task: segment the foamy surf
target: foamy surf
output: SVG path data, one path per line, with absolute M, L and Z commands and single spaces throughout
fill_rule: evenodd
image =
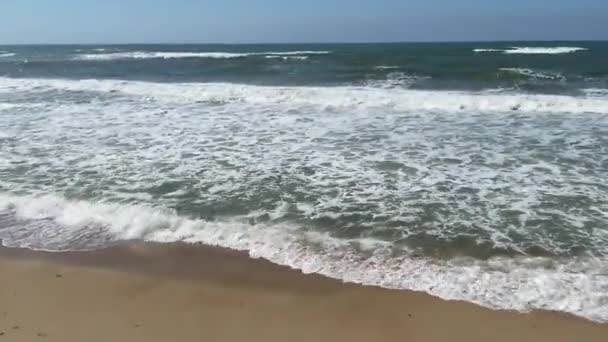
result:
M 477 53 L 490 52 L 501 52 L 505 50 L 497 49 L 488 49 L 479 48 L 472 50 Z
M 297 51 L 275 52 L 162 52 L 140 51 L 132 52 L 99 53 L 91 54 L 78 54 L 75 58 L 79 60 L 97 60 L 104 61 L 127 59 L 171 59 L 194 58 L 227 59 L 244 58 L 254 56 L 274 56 L 279 57 L 292 56 L 296 58 L 303 59 L 309 55 L 319 55 L 330 54 L 332 51 Z
M 586 48 L 576 47 L 514 47 L 504 51 L 504 53 L 509 54 L 565 54 L 579 52 L 588 50 Z
M 468 300 L 490 307 L 525 311 L 536 308 L 564 311 L 606 322 L 606 259 L 608 255 L 608 188 L 604 185 L 608 156 L 608 79 L 600 62 L 608 47 L 603 43 L 578 43 L 588 51 L 557 58 L 550 54 L 509 56 L 500 52 L 472 55 L 473 48 L 511 46 L 524 43 L 448 44 L 237 46 L 162 46 L 10 47 L 25 63 L 5 58 L 0 66 L 0 126 L 0 237 L 6 245 L 48 250 L 97 249 L 127 240 L 198 242 L 248 251 L 251 256 L 361 284 L 425 291 L 444 298 Z M 101 62 L 77 59 L 78 53 L 95 55 L 166 52 L 177 53 L 264 53 L 240 58 L 213 58 L 153 55 L 127 56 Z M 328 50 L 332 54 L 305 54 Z
M 398 69 L 401 67 L 397 66 L 389 66 L 382 65 L 374 67 L 374 69 L 379 70 L 389 70 Z
M 608 262 L 605 258 L 550 259 L 546 258 L 492 258 L 488 260 L 476 260 L 464 258 L 440 261 L 398 252 L 383 241 L 356 240 L 346 241 L 333 238 L 328 235 L 311 233 L 291 223 L 269 226 L 253 225 L 237 220 L 209 222 L 203 220 L 178 216 L 173 210 L 136 205 L 125 205 L 66 200 L 55 196 L 21 197 L 4 194 L 0 196 L 0 238 L 5 246 L 55 251 L 69 251 L 78 246 L 77 241 L 88 240 L 81 249 L 99 248 L 117 241 L 139 239 L 148 241 L 200 243 L 244 251 L 254 258 L 263 258 L 278 264 L 301 270 L 305 273 L 316 273 L 349 282 L 395 289 L 405 289 L 425 292 L 449 300 L 464 300 L 495 309 L 515 310 L 524 312 L 536 309 L 562 311 L 600 322 L 608 321 L 608 276 L 605 272 Z M 360 253 L 361 246 L 368 248 L 368 253 Z
M 577 47 L 568 47 L 563 46 L 559 47 L 513 47 L 504 49 L 484 48 L 479 48 L 472 50 L 476 53 L 501 52 L 505 54 L 519 54 L 540 55 L 545 54 L 549 55 L 556 54 L 566 54 L 584 51 L 588 50 L 587 48 Z
M 101 80 L 20 79 L 0 78 L 0 90 L 17 89 L 24 91 L 60 90 L 67 91 L 85 91 L 109 94 L 121 94 L 171 102 L 202 102 L 241 105 L 248 104 L 252 105 L 278 107 L 285 109 L 312 108 L 319 110 L 346 111 L 362 111 L 380 109 L 392 112 L 405 111 L 409 112 L 424 111 L 459 112 L 465 111 L 486 112 L 510 112 L 514 111 L 548 113 L 608 113 L 608 98 L 593 96 L 578 96 L 542 95 L 505 92 L 469 92 L 408 90 L 394 87 L 395 83 L 412 82 L 419 78 L 400 73 L 384 82 L 380 88 L 377 83 L 370 87 L 347 86 L 343 87 L 276 87 L 219 83 L 162 83 L 131 81 Z
M 265 58 L 268 59 L 272 59 L 291 60 L 305 60 L 309 59 L 309 56 L 287 55 L 289 56 L 281 55 L 266 55 Z
M 557 79 L 561 80 L 565 80 L 565 76 L 558 74 L 554 74 L 539 72 L 531 69 L 525 68 L 500 68 L 499 71 L 503 72 L 516 74 L 527 77 L 538 79 L 542 79 L 553 80 Z

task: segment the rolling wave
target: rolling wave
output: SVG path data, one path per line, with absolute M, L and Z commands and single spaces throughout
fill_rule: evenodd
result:
M 301 108 L 316 108 L 316 110 L 349 111 L 364 111 L 372 109 L 381 109 L 392 112 L 413 112 L 417 111 L 458 112 L 468 111 L 483 112 L 573 113 L 594 113 L 603 114 L 608 112 L 608 97 L 598 96 L 595 90 L 595 96 L 575 96 L 530 94 L 511 92 L 432 91 L 373 86 L 369 87 L 346 86 L 326 87 L 282 87 L 221 83 L 162 83 L 137 81 L 95 80 L 28 79 L 0 78 L 0 89 L 28 91 L 45 89 L 50 90 L 87 91 L 100 93 L 133 95 L 168 102 L 203 102 L 242 106 L 246 104 L 294 110 Z M 392 82 L 410 82 L 410 76 L 398 74 Z
M 168 83 L 116 80 L 23 79 L 0 77 L 0 189 L 0 238 L 5 246 L 59 251 L 101 248 L 125 240 L 198 242 L 242 250 L 280 264 L 361 284 L 422 291 L 448 299 L 468 300 L 488 307 L 526 311 L 533 309 L 559 310 L 600 321 L 608 321 L 607 299 L 608 232 L 606 228 L 608 193 L 604 184 L 607 160 L 608 94 L 605 89 L 589 89 L 581 96 L 536 95 L 506 91 L 427 91 L 378 86 L 284 87 L 221 83 Z M 409 80 L 408 74 L 388 72 L 387 79 L 401 85 Z
M 492 49 L 479 48 L 472 50 L 477 53 L 490 52 L 501 52 L 505 50 L 499 49 Z
M 389 66 L 382 65 L 374 67 L 374 69 L 379 70 L 389 70 L 398 69 L 401 67 L 397 66 Z
M 547 54 L 565 54 L 583 51 L 589 50 L 587 48 L 575 47 L 561 47 L 513 47 L 505 49 L 483 48 L 479 48 L 472 50 L 476 53 L 499 52 L 506 54 L 540 54 L 538 55 Z
M 511 73 L 527 77 L 536 79 L 557 80 L 565 80 L 564 76 L 560 74 L 556 74 L 544 73 L 536 71 L 531 69 L 525 68 L 500 68 L 499 71 L 504 72 Z
M 407 255 L 399 255 L 384 242 L 366 238 L 350 240 L 332 238 L 327 234 L 310 232 L 297 226 L 276 225 L 260 226 L 238 221 L 209 221 L 180 216 L 171 210 L 137 205 L 123 205 L 82 201 L 69 201 L 57 196 L 22 197 L 0 194 L 0 238 L 5 246 L 29 248 L 50 251 L 83 250 L 99 248 L 119 241 L 136 239 L 165 243 L 172 242 L 201 243 L 244 251 L 254 258 L 263 258 L 275 263 L 301 270 L 305 273 L 316 273 L 349 282 L 388 288 L 421 291 L 449 300 L 464 300 L 495 309 L 517 310 L 525 312 L 537 309 L 561 311 L 603 322 L 608 321 L 608 307 L 604 304 L 608 299 L 608 277 L 605 273 L 608 259 L 584 258 L 557 260 L 538 257 L 503 258 L 498 257 L 487 260 L 457 259 L 442 261 Z M 360 254 L 360 248 L 369 249 L 372 253 Z
M 267 59 L 272 59 L 291 60 L 305 60 L 309 59 L 309 56 L 305 56 L 291 55 L 287 56 L 283 55 L 268 55 L 264 57 Z
M 88 54 L 78 54 L 75 58 L 79 60 L 110 60 L 133 59 L 171 59 L 194 58 L 225 59 L 243 58 L 253 56 L 277 56 L 275 57 L 291 56 L 300 57 L 308 55 L 315 55 L 330 54 L 332 51 L 297 51 L 275 52 L 161 52 L 139 51 L 135 51 L 133 52 L 124 52 Z
M 514 47 L 503 52 L 509 54 L 565 54 L 583 51 L 587 50 L 586 48 L 576 47 Z

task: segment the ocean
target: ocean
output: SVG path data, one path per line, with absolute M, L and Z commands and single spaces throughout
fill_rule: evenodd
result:
M 359 284 L 423 291 L 445 299 L 470 301 L 490 308 L 526 311 L 541 309 L 566 312 L 600 322 L 608 321 L 608 65 L 608 42 L 489 42 L 483 43 L 387 44 L 28 46 L 0 46 L 0 238 L 4 246 L 51 251 L 94 250 L 134 240 L 199 243 L 246 251 L 253 257 Z

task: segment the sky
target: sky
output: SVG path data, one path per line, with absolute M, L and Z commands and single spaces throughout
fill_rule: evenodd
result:
M 283 0 L 0 0 L 0 44 L 127 43 L 257 43 L 304 42 L 364 42 L 433 41 L 528 40 L 608 40 L 608 0 L 301 0 L 297 1 Z

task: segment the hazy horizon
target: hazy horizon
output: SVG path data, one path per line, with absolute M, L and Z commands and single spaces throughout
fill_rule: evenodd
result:
M 300 3 L 287 3 L 276 0 L 260 0 L 254 5 L 244 0 L 217 1 L 213 0 L 202 3 L 192 0 L 171 1 L 166 0 L 136 1 L 125 3 L 115 0 L 108 0 L 101 3 L 90 0 L 43 0 L 39 1 L 25 0 L 18 3 L 0 3 L 0 19 L 9 30 L 0 31 L 0 45 L 27 44 L 248 44 L 352 43 L 528 41 L 602 41 L 608 39 L 608 3 L 597 0 L 582 0 L 575 3 L 565 0 L 548 1 L 544 0 L 517 0 L 505 3 L 470 0 L 455 2 L 440 0 L 430 3 L 419 0 L 408 1 L 386 0 L 375 2 L 364 0 L 335 0 L 329 3 L 317 0 Z
M 551 40 L 465 40 L 443 41 L 439 40 L 435 41 L 430 40 L 426 41 L 379 41 L 375 42 L 363 41 L 352 41 L 346 42 L 342 41 L 328 42 L 303 41 L 301 42 L 265 42 L 227 43 L 215 42 L 211 43 L 207 42 L 125 42 L 121 43 L 109 42 L 66 43 L 7 43 L 9 44 L 0 43 L 0 46 L 96 46 L 100 45 L 111 46 L 142 45 L 140 46 L 163 45 L 171 46 L 176 45 L 205 45 L 212 46 L 214 45 L 223 46 L 270 45 L 371 45 L 394 44 L 456 44 L 479 43 L 556 43 L 583 42 L 588 42 L 597 43 L 608 42 L 608 39 L 583 39 L 561 40 Z

